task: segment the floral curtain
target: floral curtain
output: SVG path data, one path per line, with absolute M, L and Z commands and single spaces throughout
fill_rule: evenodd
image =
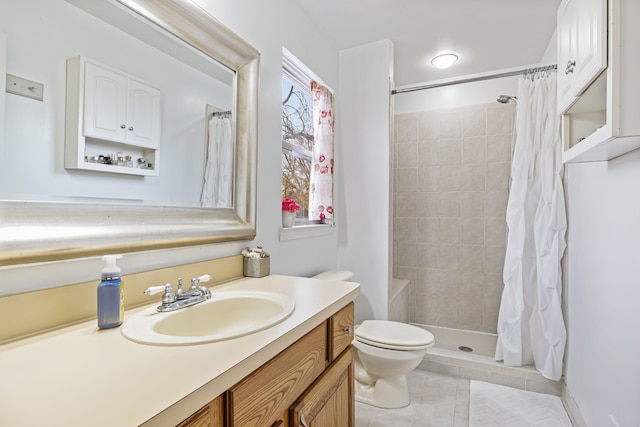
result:
M 309 219 L 314 220 L 333 219 L 334 210 L 333 205 L 334 143 L 335 115 L 335 103 L 334 98 L 329 89 L 312 80 L 311 84 L 313 115 L 314 143 L 312 163 L 309 208 Z

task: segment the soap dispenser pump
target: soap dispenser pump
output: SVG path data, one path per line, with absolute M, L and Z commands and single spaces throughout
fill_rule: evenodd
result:
M 120 269 L 116 264 L 116 260 L 123 257 L 120 255 L 106 255 L 101 258 L 105 262 L 105 266 L 102 270 L 101 275 L 101 281 L 98 286 L 97 293 L 97 311 L 98 327 L 101 329 L 113 328 L 121 325 L 124 319 L 124 284 L 120 277 Z

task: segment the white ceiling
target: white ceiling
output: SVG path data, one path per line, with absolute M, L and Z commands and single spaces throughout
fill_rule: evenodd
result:
M 389 38 L 393 42 L 395 57 L 394 70 L 396 87 L 458 76 L 510 68 L 538 63 L 543 55 L 555 30 L 556 24 L 556 11 L 561 0 L 296 0 L 321 30 L 334 39 L 341 50 Z M 460 58 L 457 64 L 446 70 L 438 70 L 429 63 L 433 56 L 446 51 L 455 52 Z

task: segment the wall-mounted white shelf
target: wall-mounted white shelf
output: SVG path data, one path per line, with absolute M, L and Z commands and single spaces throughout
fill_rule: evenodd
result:
M 605 71 L 600 73 L 598 77 L 577 95 L 574 102 L 562 114 L 562 135 L 564 147 L 563 162 L 581 162 L 606 161 L 622 155 L 640 147 L 640 99 L 637 95 L 640 91 L 640 82 L 636 75 L 636 71 L 640 65 L 640 52 L 635 45 L 640 36 L 640 28 L 634 20 L 640 13 L 640 3 L 635 0 L 598 0 L 607 6 L 607 65 Z M 562 33 L 559 28 L 559 40 Z M 558 73 L 565 72 L 559 68 Z M 559 81 L 559 97 L 561 90 Z
M 157 176 L 159 172 L 160 128 L 160 90 L 141 80 L 115 69 L 80 56 L 67 60 L 67 90 L 65 148 L 65 168 L 145 176 Z M 132 156 L 133 167 L 115 165 L 117 153 L 123 156 Z M 93 160 L 100 155 L 113 157 L 114 164 L 97 163 Z M 138 159 L 144 159 L 142 168 L 137 167 Z

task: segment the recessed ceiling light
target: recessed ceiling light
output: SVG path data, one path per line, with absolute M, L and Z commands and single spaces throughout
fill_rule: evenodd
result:
M 435 67 L 440 68 L 447 68 L 451 66 L 456 63 L 458 59 L 457 55 L 450 53 L 442 54 L 435 57 L 430 61 Z

